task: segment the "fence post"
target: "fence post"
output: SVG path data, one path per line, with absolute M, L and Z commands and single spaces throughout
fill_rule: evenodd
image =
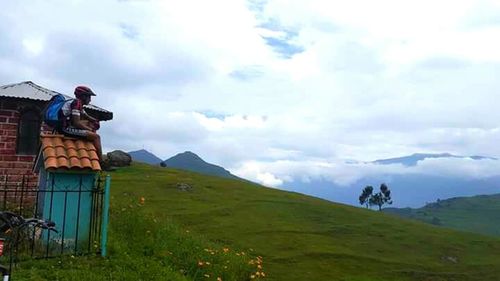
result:
M 106 175 L 104 193 L 104 200 L 102 216 L 102 220 L 101 241 L 101 256 L 104 257 L 106 256 L 107 248 L 107 234 L 109 215 L 110 193 L 110 175 Z

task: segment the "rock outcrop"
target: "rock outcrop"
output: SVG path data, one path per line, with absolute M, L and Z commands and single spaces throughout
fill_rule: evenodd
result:
M 105 169 L 109 167 L 121 167 L 128 166 L 131 164 L 132 158 L 129 154 L 123 151 L 119 150 L 115 150 L 115 151 L 110 152 L 105 155 L 103 155 L 103 169 Z

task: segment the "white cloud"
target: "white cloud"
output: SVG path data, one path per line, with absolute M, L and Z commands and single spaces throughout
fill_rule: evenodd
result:
M 256 177 L 257 181 L 262 183 L 263 185 L 268 186 L 280 186 L 283 182 L 282 180 L 277 178 L 272 174 L 268 172 L 264 172 L 266 173 L 260 173 L 256 175 Z
M 307 183 L 314 180 L 325 180 L 333 183 L 339 186 L 348 186 L 362 179 L 386 175 L 386 176 L 416 174 L 438 176 L 442 176 L 465 179 L 483 179 L 496 176 L 500 176 L 500 161 L 488 159 L 478 160 L 474 160 L 470 158 L 433 158 L 419 161 L 416 166 L 405 166 L 401 164 L 394 164 L 386 165 L 362 162 L 357 162 L 351 163 L 344 161 L 327 162 L 308 160 L 310 161 L 276 161 L 262 162 L 254 161 L 246 162 L 239 166 L 231 170 L 235 174 L 255 181 L 267 186 L 276 187 L 286 187 L 287 184 L 295 181 Z
M 0 84 L 30 80 L 52 89 L 71 94 L 74 85 L 87 84 L 97 91 L 94 103 L 114 111 L 116 119 L 103 125 L 102 134 L 106 149 L 132 150 L 145 147 L 164 159 L 186 149 L 197 152 L 208 161 L 228 167 L 236 167 L 240 174 L 277 186 L 295 177 L 310 180 L 315 177 L 327 177 L 344 184 L 366 174 L 383 173 L 387 167 L 345 165 L 341 159 L 371 160 L 421 152 L 450 152 L 463 155 L 483 154 L 499 156 L 500 116 L 496 103 L 500 85 L 500 53 L 499 24 L 496 17 L 500 10 L 496 1 L 358 1 L 293 1 L 271 0 L 252 5 L 244 0 L 196 1 L 33 1 L 27 6 L 21 1 L 7 1 L 0 12 Z M 488 174 L 485 167 L 460 166 L 466 171 Z M 246 163 L 259 163 L 257 172 L 245 172 Z M 390 167 L 401 173 L 411 171 L 403 167 Z M 301 51 L 289 50 L 289 59 L 283 56 L 293 45 Z M 461 170 L 452 163 L 439 162 L 444 165 Z M 262 36 L 275 38 L 274 46 Z
M 266 117 L 259 116 L 255 116 L 237 115 L 226 116 L 222 119 L 216 118 L 211 118 L 199 113 L 194 113 L 195 116 L 199 123 L 203 125 L 206 129 L 214 131 L 218 131 L 230 129 L 234 128 L 238 129 L 253 128 L 259 129 L 265 127 Z

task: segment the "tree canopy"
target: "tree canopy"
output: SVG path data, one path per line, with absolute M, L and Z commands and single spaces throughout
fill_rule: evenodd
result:
M 367 186 L 363 189 L 362 193 L 359 197 L 359 201 L 361 205 L 366 205 L 367 209 L 368 208 L 372 206 L 378 206 L 379 211 L 381 210 L 383 205 L 388 204 L 388 205 L 392 204 L 391 196 L 391 192 L 388 187 L 385 183 L 382 183 L 380 187 L 380 192 L 374 194 L 373 191 L 373 187 L 371 186 Z

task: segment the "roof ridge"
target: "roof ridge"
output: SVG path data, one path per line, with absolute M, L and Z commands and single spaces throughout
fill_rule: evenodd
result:
M 23 84 L 26 84 L 33 83 L 32 81 L 28 80 L 26 81 L 16 83 L 12 83 L 0 86 L 1 89 L 5 89 L 11 87 Z
M 55 92 L 56 91 L 52 91 L 41 86 L 31 81 L 28 81 L 25 83 L 38 90 L 39 90 L 48 94 L 51 94 L 51 92 Z

